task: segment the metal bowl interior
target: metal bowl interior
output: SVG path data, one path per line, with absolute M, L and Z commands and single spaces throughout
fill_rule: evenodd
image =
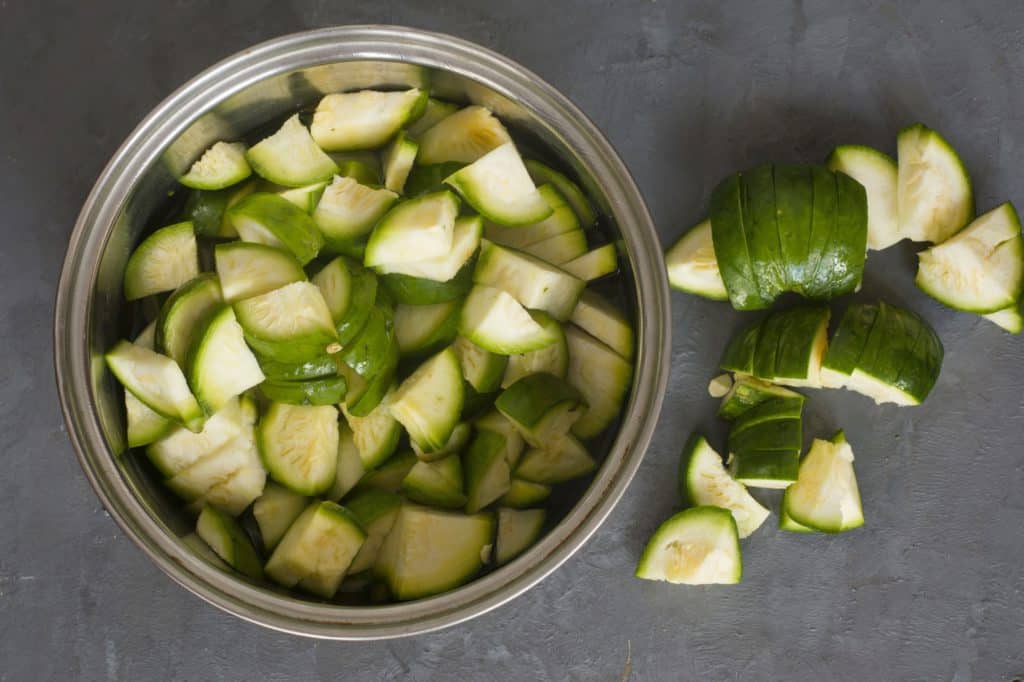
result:
M 87 477 L 118 524 L 172 579 L 216 606 L 256 623 L 296 634 L 338 639 L 364 639 L 400 636 L 451 625 L 489 610 L 523 592 L 565 561 L 597 528 L 613 507 L 638 467 L 658 416 L 668 373 L 668 291 L 657 237 L 639 192 L 613 149 L 581 112 L 537 76 L 492 52 L 452 37 L 400 28 L 367 26 L 329 29 L 287 36 L 252 48 L 208 69 L 166 99 L 135 130 L 111 160 L 85 203 L 70 241 L 59 288 L 55 314 L 55 358 L 59 391 L 70 436 Z M 605 226 L 622 252 L 624 298 L 637 327 L 637 362 L 634 383 L 618 427 L 606 438 L 601 468 L 540 542 L 513 562 L 454 591 L 416 602 L 377 606 L 345 606 L 302 599 L 264 585 L 251 584 L 208 563 L 181 540 L 193 527 L 139 456 L 123 453 L 122 393 L 105 368 L 101 354 L 130 331 L 120 285 L 128 255 L 176 187 L 175 179 L 209 144 L 220 139 L 236 139 L 296 109 L 312 105 L 325 93 L 368 87 L 424 86 L 441 98 L 486 105 L 580 181 L 607 218 Z

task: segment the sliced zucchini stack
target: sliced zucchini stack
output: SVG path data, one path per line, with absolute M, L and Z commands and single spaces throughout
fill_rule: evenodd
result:
M 943 357 L 943 347 L 936 334 L 922 318 L 913 312 L 882 302 L 875 304 L 853 304 L 845 312 L 828 353 L 823 361 L 822 374 L 826 386 L 853 390 L 872 398 L 877 403 L 894 403 L 898 405 L 918 405 L 927 397 L 937 380 Z
M 632 323 L 612 299 L 613 282 L 591 291 L 587 285 L 618 270 L 616 247 L 597 236 L 597 213 L 580 188 L 561 171 L 522 157 L 503 124 L 483 106 L 455 107 L 415 90 L 333 93 L 320 100 L 308 129 L 300 115 L 289 116 L 275 133 L 251 145 L 216 141 L 180 178 L 190 190 L 181 222 L 151 233 L 130 257 L 124 283 L 126 300 L 146 299 L 139 311 L 160 311 L 134 343 L 120 342 L 106 360 L 124 387 L 129 447 L 142 447 L 164 482 L 198 520 L 191 543 L 221 568 L 329 600 L 368 602 L 417 599 L 459 586 L 483 570 L 510 562 L 537 541 L 546 526 L 546 502 L 556 486 L 590 474 L 599 466 L 587 443 L 614 423 L 631 382 L 636 345 Z
M 750 487 L 771 488 L 785 488 L 796 480 L 802 443 L 802 420 L 803 396 L 795 398 L 772 398 L 740 414 L 731 424 L 728 439 L 730 473 L 738 481 Z
M 757 323 L 745 329 L 732 340 L 724 352 L 720 365 L 725 370 L 752 376 L 761 380 L 792 386 L 820 387 L 822 362 L 828 347 L 827 331 L 830 314 L 828 306 L 800 306 L 770 314 Z
M 1012 316 L 1019 308 L 1024 282 L 1024 240 L 1018 215 L 1012 204 L 1008 202 L 978 217 L 965 228 L 947 240 L 919 253 L 919 263 L 916 282 L 921 289 L 940 302 L 954 309 L 986 315 L 1006 311 Z

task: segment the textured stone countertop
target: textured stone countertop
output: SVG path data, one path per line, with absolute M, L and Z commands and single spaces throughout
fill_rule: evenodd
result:
M 772 522 L 744 543 L 745 579 L 737 588 L 688 589 L 634 580 L 631 569 L 647 536 L 675 505 L 674 475 L 680 442 L 697 426 L 723 437 L 705 388 L 720 349 L 742 318 L 724 306 L 673 293 L 673 372 L 659 427 L 639 473 L 606 524 L 572 560 L 521 598 L 469 623 L 433 634 L 380 643 L 317 642 L 271 632 L 221 613 L 172 583 L 117 529 L 83 477 L 61 423 L 51 362 L 51 315 L 56 280 L 73 221 L 92 183 L 121 140 L 160 99 L 207 65 L 258 41 L 292 31 L 343 23 L 396 23 L 443 31 L 479 42 L 519 61 L 565 92 L 599 125 L 622 155 L 644 193 L 665 244 L 701 217 L 711 188 L 726 172 L 764 160 L 818 160 L 839 142 L 860 142 L 892 151 L 902 125 L 921 119 L 950 137 L 973 175 L 979 209 L 1024 196 L 1024 3 L 1014 0 L 977 2 L 576 0 L 572 1 L 308 1 L 39 2 L 0 0 L 0 280 L 0 680 L 315 680 L 905 680 L 1010 681 L 1024 674 L 1024 341 L 966 314 L 946 310 L 914 289 L 914 250 L 905 244 L 870 258 L 864 296 L 883 296 L 921 312 L 937 329 L 947 349 L 941 380 L 925 407 L 882 409 L 853 394 L 816 392 L 808 402 L 807 430 L 824 435 L 843 426 L 854 445 L 868 525 L 843 537 L 808 537 L 779 533 Z

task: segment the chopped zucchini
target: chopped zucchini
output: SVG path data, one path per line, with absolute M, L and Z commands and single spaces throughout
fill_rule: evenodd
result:
M 550 486 L 529 481 L 513 476 L 510 483 L 509 491 L 499 499 L 499 504 L 506 507 L 519 508 L 528 508 L 542 503 L 550 496 L 551 490 Z
M 279 483 L 300 494 L 310 496 L 325 493 L 331 488 L 335 481 L 339 442 L 338 411 L 332 406 L 301 406 L 275 402 L 271 404 L 258 425 L 258 439 L 261 457 L 272 478 Z
M 366 186 L 351 178 L 336 176 L 324 191 L 312 214 L 313 220 L 324 236 L 326 247 L 330 250 L 344 250 L 347 245 L 368 235 L 379 220 L 388 212 L 398 199 L 398 195 L 389 189 Z
M 588 407 L 586 411 L 573 428 L 573 433 L 580 438 L 586 439 L 596 436 L 608 427 L 617 417 L 628 392 L 633 373 L 633 365 L 610 348 L 574 325 L 569 325 L 564 329 L 569 352 L 569 365 L 566 380 L 579 391 Z
M 459 110 L 458 106 L 454 104 L 446 102 L 430 97 L 427 101 L 423 114 L 417 119 L 407 126 L 405 130 L 406 134 L 417 140 L 424 133 L 445 118 Z
M 542 185 L 536 189 L 552 209 L 552 213 L 546 218 L 534 224 L 512 227 L 506 227 L 492 223 L 487 224 L 485 234 L 487 239 L 501 245 L 523 250 L 530 246 L 564 234 L 581 232 L 579 220 L 567 202 L 557 190 L 550 185 Z
M 420 461 L 431 462 L 441 459 L 453 454 L 459 454 L 469 441 L 472 433 L 472 426 L 468 423 L 463 422 L 457 424 L 445 445 L 440 449 L 430 452 L 424 452 L 414 441 L 411 445 L 414 452 Z
M 401 304 L 396 307 L 394 315 L 394 332 L 400 353 L 404 356 L 417 356 L 426 354 L 452 342 L 456 336 L 461 310 L 461 301 L 451 301 L 429 305 L 419 305 L 413 306 Z
M 389 458 L 397 447 L 403 429 L 390 413 L 390 404 L 393 399 L 393 390 L 389 390 L 379 405 L 368 414 L 362 417 L 351 414 L 345 406 L 340 406 L 348 424 L 352 431 L 354 443 L 361 457 L 366 470 L 373 469 Z
M 366 468 L 354 439 L 353 432 L 346 422 L 339 425 L 339 438 L 335 481 L 326 496 L 330 500 L 337 501 L 344 497 L 360 480 L 366 472 Z
M 322 98 L 314 113 L 310 131 L 313 139 L 323 150 L 334 151 L 372 149 L 384 144 L 393 137 L 406 125 L 420 117 L 426 108 L 428 96 L 425 91 L 414 88 L 403 91 L 387 92 L 368 90 L 339 94 L 330 94 Z
M 202 408 L 191 391 L 180 367 L 171 359 L 146 348 L 121 340 L 105 357 L 108 367 L 125 388 L 147 407 L 162 416 L 182 424 L 195 433 L 201 430 L 205 418 Z
M 374 568 L 374 573 L 387 582 L 393 597 L 400 601 L 422 598 L 457 587 L 472 578 L 482 567 L 494 541 L 494 516 L 487 513 L 471 515 L 429 509 L 412 505 L 403 505 L 394 524 L 379 553 Z
M 243 241 L 252 242 L 285 249 L 293 254 L 300 263 L 304 265 L 314 258 L 323 246 L 323 237 L 310 216 L 305 212 L 279 195 L 255 191 L 227 210 L 227 217 Z
M 255 580 L 261 580 L 263 576 L 262 564 L 250 539 L 234 519 L 213 507 L 207 506 L 202 509 L 197 521 L 196 533 L 227 564 L 244 575 Z
M 390 266 L 433 258 L 442 258 L 451 251 L 453 244 L 454 227 L 458 211 L 459 201 L 451 191 L 440 191 L 400 202 L 385 214 L 373 229 L 365 250 L 364 264 L 368 267 L 379 266 Z
M 898 153 L 897 206 L 900 236 L 915 241 L 941 243 L 956 233 L 970 221 L 974 214 L 974 200 L 970 177 L 957 153 L 939 133 L 918 122 L 900 131 L 897 141 Z
M 862 526 L 864 522 L 862 506 L 853 466 L 853 452 L 843 433 L 839 432 L 831 441 L 816 439 L 801 464 L 797 481 L 787 489 L 783 501 L 783 508 L 786 514 L 793 522 L 810 529 L 833 533 L 845 531 Z
M 477 215 L 458 218 L 454 223 L 450 250 L 441 256 L 397 263 L 384 263 L 374 267 L 378 273 L 389 275 L 403 275 L 441 283 L 450 282 L 465 269 L 480 245 L 482 226 L 482 221 Z M 460 283 L 459 287 L 463 292 L 469 288 Z
M 507 143 L 511 142 L 511 138 L 501 122 L 486 108 L 474 105 L 462 109 L 442 119 L 422 134 L 419 139 L 420 146 L 418 163 L 428 165 L 455 162 L 471 164 L 489 152 Z
M 455 188 L 470 205 L 488 220 L 504 225 L 526 225 L 540 221 L 551 215 L 552 209 L 538 191 L 528 173 L 514 144 L 508 141 L 445 179 L 445 183 Z
M 507 364 L 501 382 L 501 388 L 507 388 L 515 383 L 520 379 L 534 373 L 543 372 L 562 379 L 566 377 L 569 362 L 568 347 L 562 327 L 557 321 L 546 315 L 534 313 L 535 318 L 539 319 L 542 326 L 558 337 L 556 342 L 544 348 L 526 353 L 509 355 L 507 359 Z
M 542 310 L 561 322 L 568 319 L 577 305 L 586 283 L 556 267 L 528 254 L 484 240 L 474 273 L 474 283 L 500 289 L 511 295 L 523 306 L 531 310 Z
M 685 233 L 666 253 L 665 258 L 668 269 L 669 281 L 673 288 L 715 300 L 728 300 L 728 294 L 719 269 L 712 240 L 712 228 L 711 221 L 706 219 Z
M 900 241 L 904 236 L 900 233 L 897 206 L 897 186 L 898 170 L 895 160 L 885 153 L 869 147 L 857 145 L 841 145 L 832 151 L 826 162 L 829 169 L 845 173 L 864 186 L 868 202 L 867 247 L 872 250 L 883 250 Z
M 157 348 L 177 362 L 181 367 L 185 367 L 190 344 L 200 322 L 215 308 L 221 303 L 221 290 L 216 276 L 208 273 L 199 276 L 178 288 L 165 302 L 161 309 L 155 330 L 155 343 Z
M 241 143 L 229 143 L 220 141 L 205 151 L 202 155 L 178 181 L 185 186 L 200 190 L 220 190 L 242 181 L 251 175 L 252 170 L 246 159 L 246 146 Z
M 544 509 L 532 509 L 520 510 L 503 507 L 498 509 L 497 518 L 498 528 L 495 549 L 495 563 L 501 566 L 521 554 L 536 542 L 544 525 L 546 514 Z
M 537 185 L 550 184 L 559 192 L 571 206 L 583 228 L 588 229 L 596 224 L 596 214 L 593 207 L 578 185 L 563 174 L 536 160 L 526 160 L 525 165 L 531 177 Z
M 618 267 L 617 258 L 617 252 L 614 244 L 605 244 L 560 265 L 560 268 L 577 278 L 588 282 L 596 280 L 616 272 Z
M 490 352 L 478 346 L 463 336 L 457 336 L 452 347 L 459 359 L 464 378 L 470 386 L 479 393 L 487 393 L 497 390 L 503 382 L 503 377 L 507 372 L 508 356 Z
M 418 144 L 404 133 L 399 133 L 386 152 L 384 159 L 384 184 L 387 189 L 397 193 L 403 193 L 404 186 L 415 160 L 419 148 Z
M 536 447 L 541 447 L 567 434 L 586 408 L 579 391 L 558 377 L 543 372 L 524 376 L 503 392 L 495 402 L 495 407 L 518 428 L 527 442 Z
M 726 470 L 721 456 L 708 443 L 704 435 L 694 434 L 684 447 L 680 463 L 680 485 L 682 498 L 694 506 L 710 505 L 728 509 L 734 517 L 740 538 L 748 537 L 762 525 L 769 515 L 769 511 L 754 499 L 742 484 L 733 479 Z
M 289 187 L 300 187 L 314 183 L 328 180 L 338 172 L 338 168 L 332 159 L 320 148 L 296 114 L 289 118 L 276 133 L 266 138 L 248 150 L 246 157 L 257 174 L 273 183 Z
M 632 326 L 619 309 L 609 301 L 595 292 L 586 290 L 582 294 L 573 312 L 570 321 L 614 350 L 629 361 L 633 358 L 635 344 Z
M 421 460 L 415 463 L 401 483 L 401 490 L 408 499 L 421 504 L 443 508 L 456 509 L 466 504 L 467 499 L 463 489 L 463 468 L 461 459 L 456 453 L 429 462 Z
M 539 446 L 528 449 L 520 459 L 514 471 L 515 476 L 529 481 L 548 485 L 560 483 L 590 474 L 598 467 L 596 462 L 581 442 L 570 434 Z
M 524 353 L 543 348 L 556 342 L 559 338 L 541 325 L 538 317 L 528 311 L 514 298 L 504 291 L 488 286 L 477 284 L 471 290 L 462 308 L 458 332 L 476 345 L 493 353 L 502 354 Z
M 265 487 L 263 493 L 253 504 L 253 515 L 259 528 L 264 548 L 267 552 L 272 552 L 283 537 L 290 526 L 306 508 L 310 501 L 307 497 L 270 481 Z
M 511 469 L 506 453 L 507 444 L 504 436 L 495 431 L 481 430 L 476 434 L 464 456 L 466 507 L 467 513 L 475 513 L 501 497 L 509 491 L 511 483 Z
M 290 283 L 307 280 L 301 265 L 289 251 L 261 244 L 241 241 L 217 244 L 214 249 L 216 267 L 224 300 L 229 303 L 264 294 Z
M 676 584 L 700 585 L 705 584 L 736 584 L 742 580 L 742 564 L 736 522 L 728 510 L 711 506 L 699 506 L 677 513 L 662 524 L 648 542 L 637 566 L 636 576 L 643 579 L 665 581 Z
M 347 574 L 355 575 L 373 567 L 380 549 L 393 526 L 403 500 L 397 495 L 379 490 L 367 490 L 356 495 L 347 503 L 347 507 L 366 532 L 366 539 L 349 567 Z
M 442 448 L 447 442 L 458 421 L 464 400 L 462 371 L 454 351 L 448 348 L 427 360 L 400 385 L 389 405 L 391 415 L 403 425 L 413 441 L 426 453 Z
M 313 283 L 303 281 L 289 284 L 264 294 L 239 301 L 234 304 L 234 310 L 249 345 L 261 355 L 285 362 L 300 362 L 323 354 L 326 348 L 337 340 L 334 322 L 329 309 L 319 288 Z
M 198 251 L 193 224 L 189 222 L 182 222 L 159 229 L 152 233 L 133 251 L 127 263 L 124 276 L 124 296 L 129 301 L 176 289 L 199 275 Z
M 216 412 L 232 398 L 261 383 L 265 378 L 256 358 L 246 344 L 243 332 L 231 307 L 222 304 L 211 312 L 197 330 L 188 353 L 188 380 L 196 398 L 208 414 Z

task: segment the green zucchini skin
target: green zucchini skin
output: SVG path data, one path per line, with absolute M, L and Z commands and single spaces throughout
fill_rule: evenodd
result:
M 874 304 L 853 304 L 847 308 L 832 339 L 823 363 L 823 369 L 847 376 L 851 375 L 857 365 L 878 315 L 878 306 Z
M 743 186 L 740 174 L 734 174 L 724 179 L 715 189 L 712 194 L 709 214 L 712 225 L 712 239 L 722 278 L 733 307 L 739 310 L 761 309 L 770 305 L 770 300 L 762 296 L 755 277 L 744 225 L 745 220 L 743 198 Z
M 466 296 L 473 285 L 473 273 L 475 266 L 475 259 L 471 258 L 450 281 L 442 282 L 395 273 L 378 275 L 380 282 L 393 296 L 398 303 L 412 305 L 426 305 L 449 302 Z
M 716 260 L 731 303 L 738 310 L 765 309 L 784 293 L 793 292 L 813 300 L 825 301 L 855 290 L 862 280 L 867 241 L 867 199 L 864 187 L 850 176 L 821 167 L 791 164 L 764 164 L 726 178 L 713 190 L 709 212 Z

